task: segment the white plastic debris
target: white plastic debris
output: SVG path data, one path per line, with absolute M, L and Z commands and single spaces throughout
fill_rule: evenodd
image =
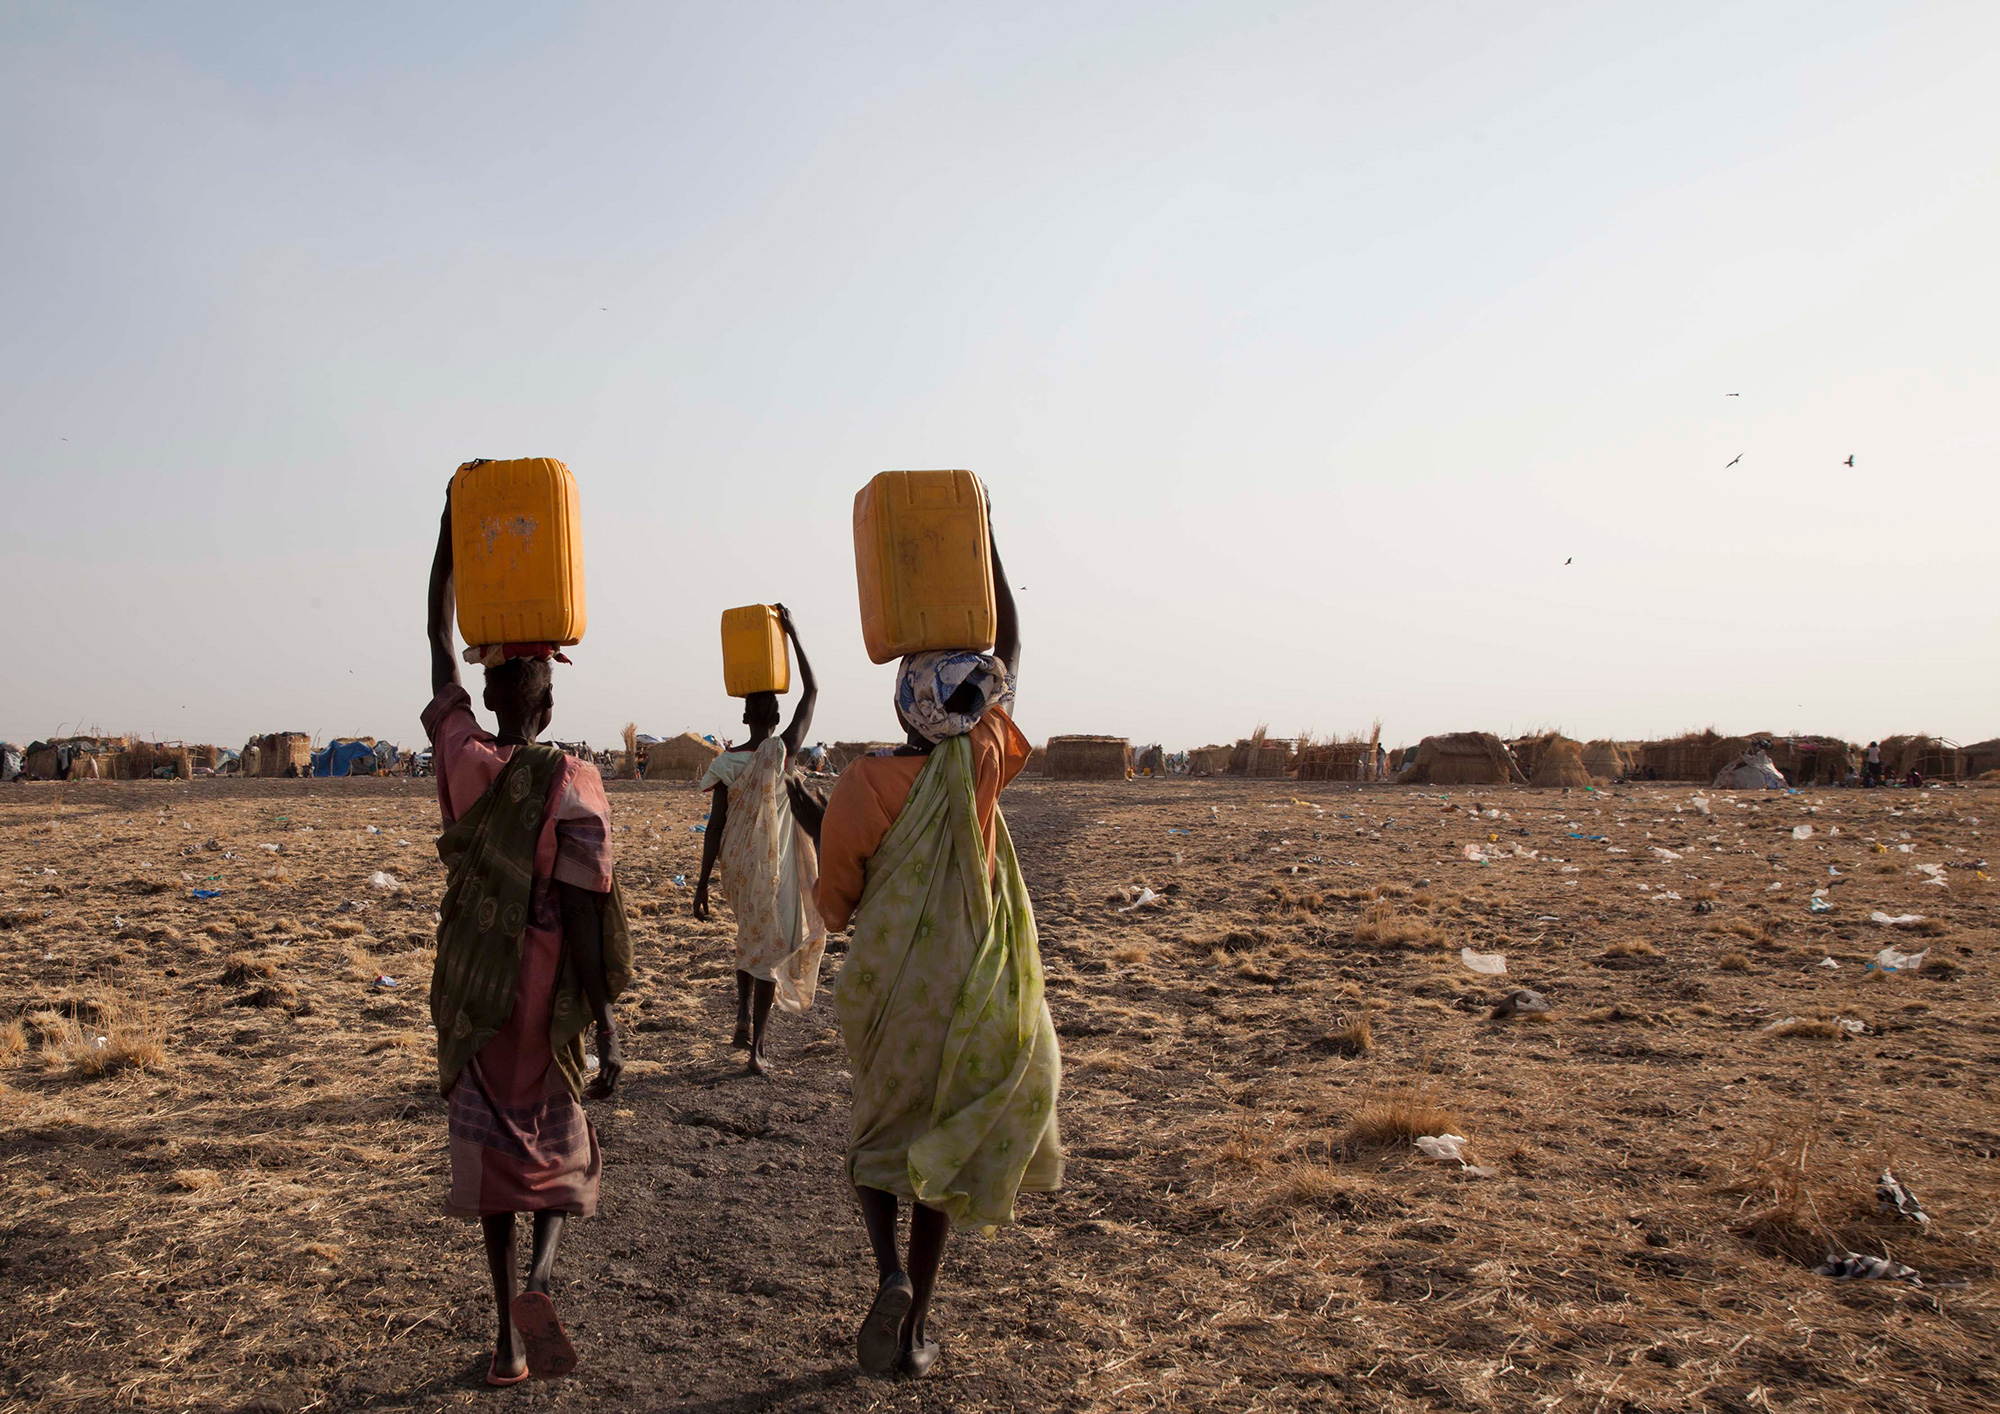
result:
M 1814 914 L 1826 913 L 1831 911 L 1831 904 L 1822 896 L 1816 893 L 1809 901 L 1809 911 Z
M 1148 887 L 1142 887 L 1139 893 L 1128 906 L 1114 910 L 1119 913 L 1127 913 L 1156 902 L 1161 897 Z
M 1892 916 L 1882 911 L 1878 910 L 1871 913 L 1871 921 L 1882 926 L 1907 926 L 1925 921 L 1925 915 L 1909 913 Z
M 1885 1168 L 1880 1175 L 1876 1192 L 1879 1211 L 1901 1217 L 1916 1223 L 1921 1227 L 1928 1228 L 1930 1218 L 1913 1194 L 1898 1180 L 1890 1169 Z
M 280 846 L 274 843 L 262 843 L 259 847 L 263 850 L 276 854 L 280 852 Z
M 371 825 L 366 827 L 365 832 L 374 835 L 379 835 L 381 832 L 377 826 Z
M 386 890 L 398 887 L 398 880 L 392 875 L 384 871 L 377 870 L 371 875 L 369 882 L 372 887 Z
M 1801 824 L 1793 828 L 1791 832 L 1793 840 L 1804 840 L 1810 838 L 1813 833 L 1813 827 L 1809 824 Z
M 1781 881 L 1774 881 L 1766 886 L 1765 892 L 1769 893 L 1782 891 L 1785 886 Z
M 1678 852 L 1654 845 L 1650 851 L 1662 860 L 1670 861 L 1682 859 L 1682 855 Z
M 1434 1159 L 1456 1161 L 1462 1165 L 1466 1163 L 1461 1147 L 1468 1142 L 1465 1137 L 1452 1134 L 1435 1136 L 1422 1136 L 1415 1139 L 1414 1144 L 1425 1155 Z
M 1504 954 L 1478 954 L 1468 947 L 1461 949 L 1461 961 L 1471 971 L 1484 975 L 1503 975 L 1507 972 Z
M 1831 970 L 1839 970 L 1840 964 L 1829 956 L 1823 958 L 1818 965 L 1823 968 Z
M 1886 1258 L 1850 1252 L 1844 1253 L 1831 1253 L 1823 1264 L 1816 1269 L 1816 1274 L 1831 1277 L 1837 1281 L 1870 1280 L 1893 1280 L 1904 1281 L 1913 1286 L 1922 1285 L 1918 1270 Z
M 1710 800 L 1704 796 L 1697 795 L 1691 800 L 1695 809 L 1705 816 L 1712 814 Z
M 1872 966 L 1883 971 L 1898 971 L 1915 970 L 1922 967 L 1928 955 L 1928 949 L 1912 953 L 1903 953 L 1892 947 L 1885 947 L 1874 958 Z

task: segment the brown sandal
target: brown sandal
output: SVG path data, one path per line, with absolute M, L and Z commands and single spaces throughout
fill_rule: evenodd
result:
M 512 1323 L 522 1336 L 526 1349 L 529 1371 L 538 1379 L 556 1378 L 570 1374 L 577 1367 L 578 1357 L 558 1318 L 552 1302 L 547 1294 L 539 1291 L 526 1291 L 514 1299 L 511 1308 Z
M 914 1288 L 908 1276 L 899 1272 L 884 1280 L 857 1334 L 856 1345 L 858 1363 L 864 1372 L 877 1375 L 890 1374 L 898 1368 L 901 1354 L 900 1337 L 904 1319 L 914 1299 Z

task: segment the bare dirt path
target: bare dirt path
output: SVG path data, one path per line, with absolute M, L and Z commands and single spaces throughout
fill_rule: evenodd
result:
M 845 1057 L 829 1007 L 775 1021 L 776 1079 L 745 1079 L 726 1044 L 734 1001 L 727 927 L 686 916 L 705 801 L 688 788 L 614 783 L 615 838 L 634 906 L 641 975 L 622 1006 L 632 1067 L 619 1097 L 594 1107 L 606 1158 L 603 1211 L 565 1244 L 560 1304 L 587 1363 L 578 1378 L 493 1394 L 481 1388 L 488 1304 L 476 1232 L 436 1214 L 445 1156 L 423 997 L 439 874 L 427 782 L 18 786 L 0 798 L 0 1410 L 865 1409 L 1976 1409 L 1995 1405 L 1993 1226 L 2000 1215 L 1996 913 L 1981 850 L 2000 805 L 1991 789 L 1736 795 L 1662 786 L 1602 792 L 1360 790 L 1282 782 L 1021 783 L 1005 801 L 1035 901 L 1064 1056 L 1068 1189 L 1025 1201 L 1014 1231 L 954 1242 L 937 1313 L 947 1356 L 922 1386 L 859 1378 L 850 1350 L 873 1270 L 844 1185 Z M 1925 1283 L 1835 1283 L 1810 1271 L 1832 1244 L 1917 1266 Z M 1928 1229 L 1875 1212 L 1873 1183 L 1892 1164 L 1931 1210 Z M 1396 1128 L 1467 1135 L 1470 1169 L 1416 1154 Z M 1492 1019 L 1492 1005 L 1523 984 L 1549 998 L 1548 1018 Z M 1885 944 L 1928 955 L 1891 974 L 1868 965 Z M 1465 948 L 1508 958 L 1504 978 L 1468 971 Z

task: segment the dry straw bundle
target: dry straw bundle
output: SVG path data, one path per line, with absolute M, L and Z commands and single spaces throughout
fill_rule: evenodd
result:
M 1061 780 L 1124 780 L 1131 766 L 1131 750 L 1127 739 L 1107 736 L 1074 735 L 1051 737 L 1047 744 L 1047 773 L 1051 778 Z

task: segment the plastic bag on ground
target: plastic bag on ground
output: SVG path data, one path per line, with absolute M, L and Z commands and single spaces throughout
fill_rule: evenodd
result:
M 1501 954 L 1478 954 L 1468 947 L 1461 949 L 1461 962 L 1471 971 L 1485 975 L 1504 975 L 1506 971 L 1505 957 Z
M 1918 1270 L 1886 1258 L 1850 1252 L 1844 1253 L 1830 1253 L 1825 1262 L 1816 1270 L 1816 1274 L 1831 1277 L 1837 1281 L 1872 1280 L 1900 1280 L 1917 1287 L 1922 1284 Z
M 371 876 L 369 882 L 372 887 L 379 889 L 393 889 L 398 887 L 398 880 L 392 875 L 384 871 L 377 870 Z
M 1446 1134 L 1439 1136 L 1422 1136 L 1414 1140 L 1415 1146 L 1428 1157 L 1465 1163 L 1462 1147 L 1469 1141 L 1463 1136 Z
M 1882 926 L 1904 926 L 1924 922 L 1926 915 L 1914 914 L 1905 914 L 1892 916 L 1882 911 L 1878 910 L 1871 913 L 1871 921 Z
M 1885 947 L 1875 957 L 1871 966 L 1884 971 L 1896 971 L 1915 970 L 1922 967 L 1928 955 L 1928 949 L 1909 954 L 1903 953 L 1892 947 Z
M 1890 1169 L 1885 1168 L 1881 1173 L 1876 1190 L 1878 1211 L 1901 1217 L 1927 1228 L 1931 1220 L 1913 1194 L 1898 1180 Z

